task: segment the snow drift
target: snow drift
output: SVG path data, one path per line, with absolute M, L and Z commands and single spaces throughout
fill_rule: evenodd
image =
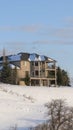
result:
M 47 108 L 45 108 L 44 104 L 45 104 L 53 99 L 66 99 L 68 104 L 68 105 L 73 106 L 73 88 L 71 87 L 61 87 L 57 88 L 41 87 L 34 87 L 28 86 L 30 87 L 24 87 L 20 86 L 0 84 L 0 130 L 12 130 L 12 127 L 16 125 L 17 125 L 18 129 L 19 130 L 25 130 L 31 127 L 38 125 L 40 123 L 44 122 L 46 119 L 47 118 L 46 115 Z

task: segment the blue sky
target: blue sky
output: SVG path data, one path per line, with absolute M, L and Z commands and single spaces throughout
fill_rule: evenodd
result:
M 13 53 L 15 54 L 21 52 L 26 52 L 33 53 L 33 52 L 46 55 L 55 59 L 56 61 L 57 59 L 57 65 L 61 66 L 63 69 L 67 70 L 70 75 L 73 76 L 73 57 L 72 59 L 73 53 L 73 0 L 0 0 L 0 55 L 2 55 L 2 52 L 3 48 L 6 48 L 6 53 L 8 54 Z

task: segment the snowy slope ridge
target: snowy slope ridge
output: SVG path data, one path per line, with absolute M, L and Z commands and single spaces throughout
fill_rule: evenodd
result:
M 16 125 L 17 125 L 18 129 L 19 130 L 24 130 L 28 129 L 28 128 L 36 125 L 45 121 L 47 117 L 46 118 L 46 114 L 47 108 L 45 108 L 44 104 L 52 100 L 53 99 L 66 99 L 68 104 L 71 106 L 73 106 L 73 86 L 72 88 L 70 87 L 50 88 L 48 87 L 26 87 L 10 85 L 0 84 L 0 130 L 12 130 L 12 127 Z

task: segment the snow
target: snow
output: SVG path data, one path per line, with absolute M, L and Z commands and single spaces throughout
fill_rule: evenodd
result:
M 21 54 L 16 54 L 18 55 L 12 55 L 8 57 L 9 61 L 20 61 L 21 59 Z
M 35 53 L 31 53 L 33 54 L 30 54 L 28 59 L 26 60 L 33 61 L 45 61 L 46 59 L 44 55 L 39 55 Z M 8 61 L 11 61 L 9 62 L 14 61 L 20 61 L 21 59 L 22 54 L 20 52 L 19 54 L 13 55 L 8 56 Z M 47 56 L 48 60 L 48 61 L 53 62 L 54 60 L 48 57 Z M 4 60 L 0 60 L 0 63 L 4 62 L 2 61 Z
M 38 55 L 38 56 L 34 53 L 32 54 L 30 54 L 29 59 L 29 61 L 45 61 L 45 56 L 43 55 Z
M 12 64 L 9 64 L 9 65 L 11 69 L 15 69 L 15 66 L 16 68 L 16 69 L 20 69 L 20 68 L 16 66 Z
M 49 58 L 47 59 L 51 62 L 53 62 L 53 59 Z
M 68 105 L 73 106 L 73 87 L 61 87 L 57 88 L 51 87 L 53 88 L 45 87 L 34 87 L 28 86 L 24 87 L 22 86 L 12 85 L 0 84 L 0 130 L 12 130 L 12 126 L 13 128 L 16 124 L 18 129 L 19 130 L 28 130 L 29 127 L 35 126 L 40 123 L 44 122 L 47 118 L 46 114 L 47 108 L 43 105 L 45 104 L 53 99 L 66 99 L 68 104 Z
M 38 58 L 37 58 L 35 53 L 32 54 L 31 53 L 28 60 L 31 61 L 38 61 Z
M 40 55 L 39 58 L 40 61 L 45 61 L 45 57 L 42 55 Z
M 9 64 L 9 65 L 11 69 L 15 69 L 16 66 L 17 69 L 21 69 L 19 67 L 12 64 Z M 0 66 L 0 72 L 3 68 L 3 66 Z

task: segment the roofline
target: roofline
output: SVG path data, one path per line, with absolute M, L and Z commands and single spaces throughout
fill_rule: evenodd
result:
M 45 56 L 45 55 L 40 55 L 36 53 L 26 53 L 26 52 L 21 52 L 13 55 L 6 55 L 7 60 L 10 62 L 18 62 L 21 61 L 22 59 L 18 59 L 18 60 L 10 60 L 10 59 L 8 59 L 9 56 L 15 56 L 21 54 L 21 57 L 22 57 L 22 54 L 26 54 L 30 56 L 30 55 L 32 55 L 34 54 L 39 57 L 39 56 L 44 56 L 45 57 L 45 60 L 43 60 L 49 62 L 49 63 L 52 63 L 52 62 L 58 62 L 52 58 L 50 58 L 51 57 Z M 29 61 L 29 57 L 27 58 L 27 60 L 24 61 Z M 3 56 L 1 56 L 0 58 L 3 58 Z M 39 59 L 38 61 L 40 61 Z M 1 60 L 2 61 L 2 60 Z M 34 61 L 34 60 L 33 60 Z M 1 63 L 2 63 L 2 62 Z

